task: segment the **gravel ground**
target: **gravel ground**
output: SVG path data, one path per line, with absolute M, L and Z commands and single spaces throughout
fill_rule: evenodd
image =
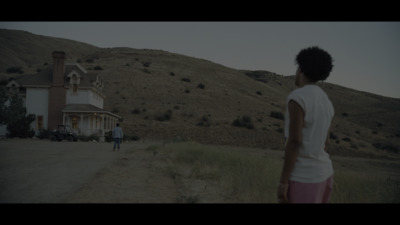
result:
M 151 143 L 134 142 L 121 144 L 121 151 L 112 152 L 112 143 L 72 142 L 52 142 L 48 140 L 10 139 L 12 140 L 0 140 L 0 203 L 61 203 L 68 202 L 72 195 L 73 196 L 84 186 L 91 182 L 100 171 L 114 164 L 119 160 L 123 159 L 125 154 L 131 154 L 136 150 L 145 148 Z

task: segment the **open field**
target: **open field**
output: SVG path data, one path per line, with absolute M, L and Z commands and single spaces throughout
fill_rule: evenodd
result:
M 0 142 L 0 203 L 7 203 L 276 203 L 276 189 L 282 165 L 283 151 L 253 148 L 205 145 L 187 142 L 140 142 L 122 143 L 120 152 L 111 152 L 112 143 L 75 142 L 75 143 L 32 140 L 8 140 Z M 334 191 L 332 197 L 332 203 L 400 203 L 400 162 L 392 160 L 339 157 L 332 157 L 334 163 L 335 175 Z

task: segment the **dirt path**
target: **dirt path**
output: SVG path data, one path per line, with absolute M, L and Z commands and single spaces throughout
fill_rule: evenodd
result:
M 146 157 L 153 156 L 144 150 L 148 146 L 155 143 L 150 142 L 144 143 L 140 142 L 124 143 L 120 152 L 111 152 L 112 144 L 108 143 L 76 142 L 52 142 L 45 140 L 1 140 L 0 145 L 0 203 L 52 203 L 75 202 L 108 202 L 112 203 L 127 202 L 172 202 L 176 196 L 174 196 L 174 183 L 166 176 L 153 173 Z M 160 187 L 159 189 L 147 188 L 150 186 Z
M 72 203 L 92 202 L 101 203 L 176 203 L 178 196 L 177 188 L 173 179 L 162 168 L 162 161 L 157 160 L 157 156 L 150 151 L 147 151 L 143 148 L 136 148 L 125 153 L 121 153 L 120 157 L 109 166 L 99 171 L 91 182 L 86 183 L 73 195 L 65 202 Z

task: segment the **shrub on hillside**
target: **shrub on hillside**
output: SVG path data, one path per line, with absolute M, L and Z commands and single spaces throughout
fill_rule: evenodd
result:
M 159 114 L 158 113 L 155 117 L 155 119 L 158 121 L 166 121 L 171 120 L 172 115 L 172 111 L 171 110 L 167 110 L 166 112 Z
M 238 127 L 244 127 L 250 129 L 254 129 L 254 126 L 252 122 L 250 117 L 248 116 L 241 116 L 243 117 L 239 117 L 233 121 L 232 125 Z
M 141 112 L 139 108 L 135 108 L 137 109 L 133 109 L 132 112 L 131 110 L 132 114 L 140 114 L 140 112 Z
M 395 145 L 396 144 L 391 143 L 387 143 L 375 142 L 377 143 L 373 143 L 373 146 L 378 149 L 383 150 L 385 150 L 392 153 L 399 153 L 400 151 L 400 147 Z
M 24 70 L 23 72 L 22 67 L 10 67 L 5 71 L 8 73 L 16 73 L 20 74 L 24 73 Z
M 151 62 L 142 62 L 142 65 L 145 67 L 150 67 Z
M 211 123 L 207 115 L 204 115 L 200 120 L 198 124 L 197 122 L 197 126 L 202 126 L 207 127 L 211 126 Z
M 204 89 L 205 87 L 205 85 L 201 83 L 200 84 L 199 83 L 197 87 L 201 89 Z
M 102 70 L 104 69 L 100 66 L 96 66 L 92 69 L 95 70 Z
M 351 139 L 348 137 L 342 138 L 342 140 L 346 142 L 351 142 Z
M 282 112 L 280 112 L 272 111 L 270 115 L 270 117 L 272 117 L 280 120 L 284 120 L 284 116 Z
M 192 81 L 188 78 L 182 78 L 181 81 L 188 82 Z
M 331 131 L 329 135 L 329 138 L 334 140 L 338 140 L 338 136 L 336 135 Z

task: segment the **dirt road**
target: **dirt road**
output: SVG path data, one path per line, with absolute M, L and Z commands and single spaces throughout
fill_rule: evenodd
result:
M 91 181 L 101 178 L 102 174 L 114 167 L 119 168 L 118 165 L 123 165 L 124 161 L 136 159 L 138 163 L 129 163 L 138 166 L 143 157 L 133 157 L 136 152 L 143 152 L 151 143 L 134 142 L 130 143 L 122 143 L 120 152 L 112 152 L 112 143 L 74 142 L 53 142 L 46 140 L 30 140 L 19 139 L 15 140 L 0 140 L 0 203 L 53 203 L 76 202 L 119 202 L 123 201 L 115 198 L 116 195 L 120 196 L 121 193 L 117 193 L 104 201 L 97 196 L 104 196 L 104 193 L 96 193 L 90 192 Z M 130 177 L 133 183 L 144 183 L 137 177 Z M 90 198 L 89 194 L 96 196 L 95 200 Z M 115 180 L 109 182 L 102 180 L 106 184 L 114 182 L 115 186 Z M 139 173 L 146 174 L 142 167 Z M 113 190 L 113 185 L 109 187 Z M 130 201 L 136 201 L 131 198 Z

